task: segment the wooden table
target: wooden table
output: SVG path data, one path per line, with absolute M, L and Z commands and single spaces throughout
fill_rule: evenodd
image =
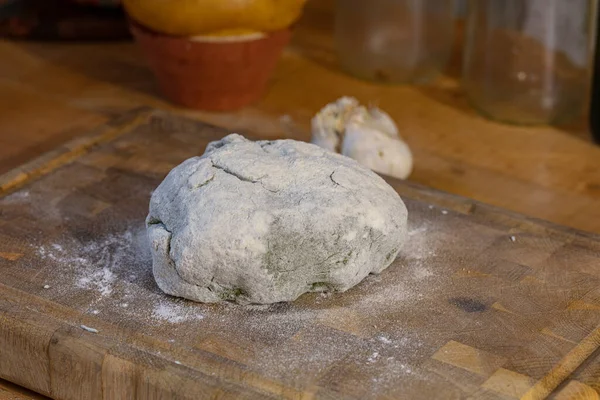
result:
M 259 104 L 238 112 L 222 114 L 177 110 L 185 115 L 238 131 L 250 131 L 264 137 L 308 138 L 310 118 L 322 105 L 343 95 L 353 95 L 363 102 L 377 104 L 392 115 L 415 154 L 415 169 L 411 180 L 436 188 L 561 224 L 593 232 L 600 232 L 600 149 L 592 144 L 583 128 L 563 129 L 547 127 L 525 128 L 502 125 L 481 118 L 470 109 L 453 78 L 445 77 L 425 87 L 382 86 L 360 81 L 340 73 L 336 66 L 331 41 L 331 10 L 329 1 L 312 1 L 308 6 L 304 17 L 298 26 L 294 41 L 280 62 L 268 94 Z M 0 48 L 0 174 L 108 121 L 113 116 L 142 105 L 176 110 L 158 96 L 152 77 L 133 43 L 75 44 L 57 44 L 2 41 Z M 7 384 L 0 382 L 0 399 L 24 397 Z

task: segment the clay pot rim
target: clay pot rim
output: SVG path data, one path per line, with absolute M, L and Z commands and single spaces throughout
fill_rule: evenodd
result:
M 266 32 L 259 32 L 241 35 L 223 36 L 209 36 L 205 35 L 187 36 L 173 35 L 160 32 L 146 26 L 142 24 L 127 14 L 127 18 L 131 27 L 135 30 L 137 30 L 146 35 L 168 39 L 177 40 L 183 40 L 191 42 L 204 43 L 213 43 L 217 44 L 230 43 L 251 42 L 256 40 L 260 40 L 286 32 L 291 30 L 291 27 L 284 28 L 276 31 Z

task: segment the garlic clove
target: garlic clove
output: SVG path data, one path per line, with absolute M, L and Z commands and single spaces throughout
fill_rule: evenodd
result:
M 330 151 L 337 152 L 338 150 L 344 133 L 346 121 L 348 117 L 359 105 L 358 101 L 351 97 L 342 97 L 335 102 L 328 104 L 319 111 L 312 120 L 312 135 L 311 142 Z
M 354 159 L 363 165 L 379 173 L 402 179 L 406 179 L 412 171 L 413 165 L 413 156 L 407 144 L 402 140 L 393 138 L 380 131 L 363 125 L 349 124 L 346 128 L 345 136 L 341 146 L 341 154 Z
M 353 97 L 343 97 L 332 103 L 328 104 L 319 111 L 312 120 L 312 133 L 311 142 L 330 151 L 337 152 L 350 157 L 375 171 L 402 179 L 408 178 L 412 170 L 413 160 L 409 147 L 401 140 L 398 129 L 394 121 L 387 113 L 376 107 L 365 108 Z
M 378 108 L 374 107 L 369 109 L 370 115 L 373 122 L 375 126 L 379 127 L 382 132 L 386 133 L 390 136 L 394 138 L 399 138 L 400 136 L 398 129 L 395 123 L 391 117 L 385 112 Z

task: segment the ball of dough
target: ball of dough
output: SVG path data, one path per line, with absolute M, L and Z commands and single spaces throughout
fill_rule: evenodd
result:
M 304 293 L 319 291 L 344 291 L 354 286 L 371 273 L 379 273 L 392 263 L 406 238 L 407 210 L 399 195 L 380 177 L 351 159 L 322 149 L 312 144 L 290 140 L 253 142 L 233 133 L 220 141 L 209 144 L 203 156 L 189 159 L 172 170 L 152 195 L 149 213 L 146 221 L 153 259 L 153 271 L 157 284 L 166 293 L 202 302 L 230 301 L 262 304 L 294 300 Z

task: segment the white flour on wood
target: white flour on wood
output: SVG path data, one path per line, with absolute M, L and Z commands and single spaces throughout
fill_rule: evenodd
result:
M 367 373 L 376 393 L 394 385 L 403 375 L 419 376 L 422 372 L 410 364 L 422 350 L 423 344 L 416 330 L 403 328 L 400 322 L 389 326 L 385 316 L 408 315 L 423 307 L 423 287 L 432 287 L 422 282 L 438 279 L 429 263 L 436 255 L 435 248 L 428 238 L 429 225 L 412 226 L 409 220 L 408 239 L 397 261 L 380 275 L 371 275 L 356 287 L 343 294 L 317 293 L 307 294 L 294 303 L 251 306 L 226 305 L 205 305 L 164 295 L 156 286 L 151 274 L 151 263 L 144 226 L 140 225 L 83 243 L 62 241 L 38 248 L 37 256 L 56 267 L 60 274 L 54 280 L 46 279 L 51 288 L 43 293 L 58 292 L 58 296 L 77 296 L 83 290 L 94 293 L 91 302 L 82 306 L 90 317 L 131 322 L 136 329 L 141 331 L 165 324 L 173 327 L 165 332 L 164 341 L 184 348 L 194 335 L 209 330 L 226 343 L 229 339 L 249 355 L 248 367 L 301 389 L 304 382 L 296 379 L 299 368 L 319 377 L 337 364 L 354 363 Z M 243 331 L 246 342 L 237 343 Z M 186 358 L 179 361 L 186 365 Z
M 37 256 L 58 266 L 60 271 L 64 271 L 63 277 L 72 281 L 61 279 L 52 286 L 63 294 L 73 294 L 80 289 L 97 293 L 94 299 L 87 308 L 90 314 L 97 315 L 104 313 L 101 309 L 119 307 L 129 316 L 144 316 L 150 320 L 161 321 L 174 324 L 192 320 L 201 320 L 204 316 L 193 304 L 175 299 L 158 292 L 154 294 L 152 303 L 133 306 L 136 294 L 140 289 L 140 282 L 151 280 L 150 259 L 144 225 L 136 228 L 132 228 L 118 234 L 110 234 L 82 245 L 78 243 L 55 243 L 37 248 Z

